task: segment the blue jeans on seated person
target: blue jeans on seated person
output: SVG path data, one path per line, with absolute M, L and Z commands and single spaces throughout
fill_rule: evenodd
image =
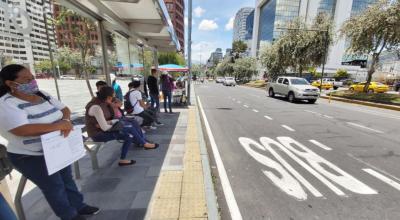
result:
M 128 152 L 130 146 L 134 143 L 140 145 L 144 145 L 146 142 L 143 133 L 139 126 L 139 130 L 135 128 L 135 127 L 131 125 L 131 126 L 127 123 L 125 123 L 124 129 L 120 131 L 104 132 L 100 133 L 97 135 L 93 137 L 91 137 L 94 141 L 99 142 L 106 142 L 114 140 L 118 140 L 123 141 L 123 145 L 122 146 L 120 159 L 123 160 L 125 159 Z
M 9 220 L 17 220 L 17 218 L 5 199 L 4 198 L 0 192 L 0 219 Z
M 79 191 L 72 177 L 71 167 L 69 166 L 49 176 L 48 174 L 44 156 L 35 156 L 18 154 L 8 153 L 10 159 L 15 168 L 37 186 L 38 186 L 43 193 L 47 201 L 55 214 L 63 220 L 70 220 L 78 215 L 78 211 L 87 205 L 83 201 L 83 196 Z

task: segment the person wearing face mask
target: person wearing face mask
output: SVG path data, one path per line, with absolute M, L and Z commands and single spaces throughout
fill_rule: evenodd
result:
M 112 102 L 115 94 L 113 88 L 108 86 L 106 86 L 101 88 L 97 94 L 97 97 L 90 101 L 86 106 L 85 122 L 87 130 L 88 136 L 97 142 L 105 142 L 113 140 L 122 140 L 123 142 L 120 159 L 118 165 L 123 166 L 133 165 L 137 161 L 126 159 L 129 147 L 134 143 L 143 146 L 145 150 L 156 149 L 159 145 L 157 144 L 149 143 L 145 140 L 144 136 L 127 123 L 128 125 L 119 130 L 113 130 L 113 125 L 117 123 L 120 119 L 114 119 L 114 111 L 112 107 Z
M 48 94 L 39 90 L 37 83 L 30 71 L 22 65 L 13 64 L 4 67 L 0 72 L 0 135 L 7 141 L 1 144 L 5 145 L 7 149 L 8 155 L 15 169 L 21 173 L 40 188 L 51 208 L 60 219 L 65 220 L 85 220 L 85 216 L 97 214 L 100 210 L 99 208 L 90 206 L 83 202 L 83 196 L 79 191 L 73 179 L 70 166 L 67 167 L 51 175 L 48 175 L 41 142 L 40 135 L 55 131 L 60 131 L 66 138 L 73 128 L 70 119 L 71 110 L 62 103 Z

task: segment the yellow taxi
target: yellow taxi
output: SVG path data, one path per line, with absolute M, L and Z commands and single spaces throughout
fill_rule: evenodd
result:
M 385 84 L 378 82 L 371 82 L 368 88 L 368 93 L 383 93 L 388 91 L 389 90 L 389 86 Z M 349 90 L 354 91 L 361 92 L 363 91 L 366 84 L 366 82 L 361 82 L 363 83 L 352 84 L 349 89 Z
M 327 82 L 323 82 L 322 85 L 322 89 L 324 89 L 328 90 L 333 88 L 333 85 L 331 83 Z M 313 81 L 311 85 L 319 88 L 321 87 L 321 81 L 319 80 L 315 80 L 317 81 Z

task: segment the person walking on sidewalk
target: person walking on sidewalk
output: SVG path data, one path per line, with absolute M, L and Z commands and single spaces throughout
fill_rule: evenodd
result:
M 40 188 L 51 208 L 60 219 L 65 220 L 84 220 L 86 215 L 96 215 L 100 210 L 99 208 L 90 206 L 84 203 L 83 196 L 79 191 L 72 177 L 71 167 L 69 166 L 49 176 L 44 158 L 40 135 L 55 131 L 60 131 L 63 136 L 67 137 L 73 128 L 70 119 L 71 110 L 62 103 L 45 92 L 40 91 L 32 73 L 22 65 L 13 64 L 5 67 L 0 71 L 0 135 L 6 140 L 3 144 L 7 147 L 8 156 L 15 169 L 21 173 Z
M 171 101 L 172 97 L 172 93 L 174 86 L 173 82 L 172 77 L 169 76 L 167 72 L 164 71 L 162 74 L 161 79 L 161 89 L 163 94 L 164 100 L 164 107 L 165 113 L 168 113 L 167 108 L 168 106 L 169 112 L 169 113 L 173 113 L 172 110 Z
M 151 71 L 151 75 L 149 76 L 147 81 L 150 93 L 151 102 L 151 106 L 152 108 L 156 109 L 157 113 L 160 109 L 159 102 L 159 91 L 158 76 L 157 69 L 153 68 Z

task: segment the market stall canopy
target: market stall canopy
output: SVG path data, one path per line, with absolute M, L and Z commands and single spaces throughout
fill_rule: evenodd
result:
M 177 72 L 187 72 L 189 69 L 187 67 L 179 66 L 181 65 L 171 64 L 166 64 L 164 65 L 160 65 L 159 68 L 160 71 Z
M 180 51 L 181 47 L 178 40 L 171 20 L 167 9 L 163 0 L 78 0 L 58 0 L 56 1 L 71 9 L 85 13 L 99 20 L 103 20 L 107 29 L 111 29 L 123 35 L 131 37 L 148 46 L 154 47 L 159 51 Z

